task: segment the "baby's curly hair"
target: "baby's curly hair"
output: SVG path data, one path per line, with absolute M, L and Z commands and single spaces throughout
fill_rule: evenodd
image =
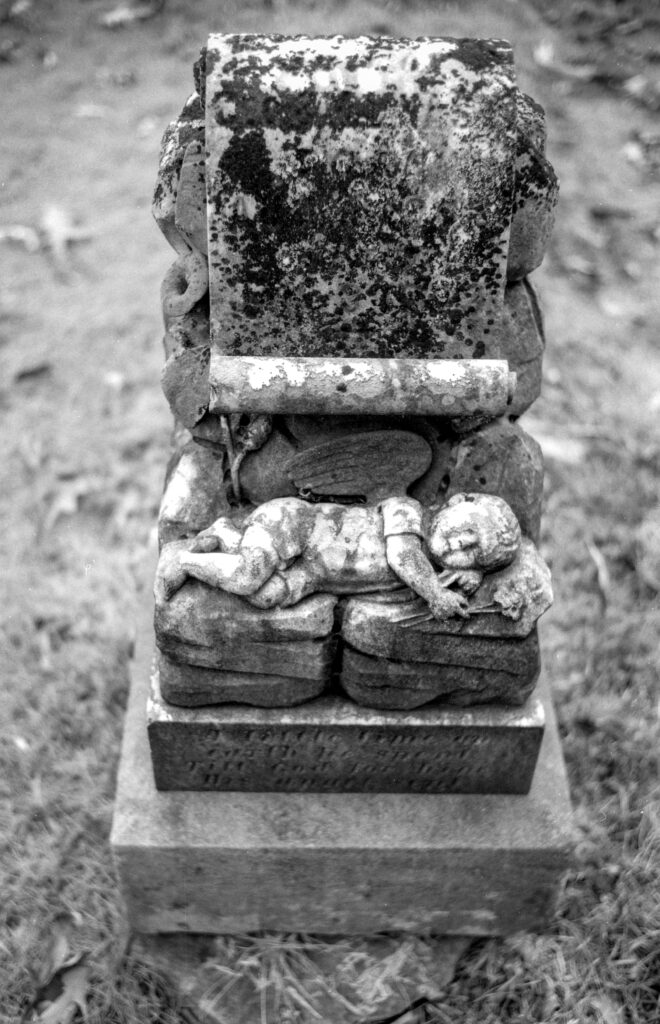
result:
M 519 549 L 522 537 L 520 526 L 516 517 L 507 502 L 498 496 L 480 493 L 461 493 L 454 494 L 443 506 L 434 505 L 427 509 L 424 519 L 425 536 L 430 536 L 432 530 L 437 524 L 437 520 L 444 510 L 463 504 L 470 507 L 466 509 L 466 520 L 461 529 L 474 529 L 479 537 L 478 547 L 475 551 L 475 567 L 490 572 L 508 565 L 513 561 Z

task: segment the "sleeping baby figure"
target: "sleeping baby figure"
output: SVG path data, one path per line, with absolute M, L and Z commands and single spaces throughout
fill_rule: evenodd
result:
M 467 597 L 477 590 L 485 574 L 508 566 L 520 548 L 521 532 L 516 518 L 505 500 L 490 494 L 456 494 L 442 507 L 425 508 L 412 497 L 389 497 L 377 505 L 311 504 L 295 496 L 268 500 L 247 517 L 240 528 L 223 516 L 196 537 L 188 551 L 182 549 L 167 568 L 163 582 L 167 600 L 191 577 L 245 599 L 258 608 L 289 607 L 314 593 L 353 594 L 392 590 L 405 585 L 426 601 L 435 620 L 468 615 Z

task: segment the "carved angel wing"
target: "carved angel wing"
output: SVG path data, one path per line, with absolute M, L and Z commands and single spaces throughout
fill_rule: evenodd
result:
M 297 454 L 288 461 L 286 470 L 297 489 L 310 491 L 319 496 L 363 496 L 368 503 L 374 503 L 388 496 L 405 494 L 409 486 L 425 472 L 430 464 L 432 456 L 430 445 L 419 435 L 408 431 L 386 430 L 368 432 L 339 437 L 307 449 Z

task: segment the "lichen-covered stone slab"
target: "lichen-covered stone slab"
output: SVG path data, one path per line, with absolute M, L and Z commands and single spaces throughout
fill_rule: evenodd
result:
M 148 710 L 148 729 L 156 787 L 162 789 L 292 792 L 528 793 L 543 734 L 545 718 L 540 700 L 533 698 L 520 709 L 493 707 L 465 710 L 437 706 L 406 714 L 371 711 L 337 696 L 325 696 L 294 709 L 253 708 L 242 705 L 200 708 L 175 708 L 163 699 L 158 670 L 154 670 Z
M 211 331 L 216 352 L 232 355 L 344 356 L 438 358 L 498 356 L 490 342 L 502 310 L 517 147 L 517 94 L 509 45 L 499 41 L 424 39 L 415 41 L 363 37 L 358 39 L 216 35 L 208 40 L 205 90 Z
M 365 654 L 345 645 L 342 653 L 341 686 L 351 699 L 364 706 L 384 710 L 408 710 L 422 707 L 432 702 L 465 707 L 484 704 L 492 704 L 512 707 L 523 705 L 533 691 L 540 669 L 540 655 L 537 635 L 535 631 L 531 636 L 523 640 L 501 641 L 481 637 L 461 638 L 445 636 L 442 650 L 434 650 L 436 662 L 401 661 Z

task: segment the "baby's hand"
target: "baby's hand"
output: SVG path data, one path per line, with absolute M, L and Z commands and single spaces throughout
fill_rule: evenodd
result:
M 462 594 L 443 588 L 439 588 L 433 598 L 429 602 L 429 606 L 433 614 L 434 618 L 441 621 L 454 616 L 459 616 L 466 619 L 469 618 L 468 601 Z
M 196 553 L 208 553 L 221 550 L 221 543 L 212 526 L 200 532 L 193 540 L 189 548 L 190 551 Z
M 481 584 L 483 580 L 483 571 L 466 569 L 466 570 L 457 570 L 455 581 L 464 594 L 470 595 L 474 594 Z
M 182 562 L 185 552 L 178 550 L 167 556 L 163 555 L 156 586 L 165 601 L 169 601 L 188 579 L 188 573 L 183 567 Z

